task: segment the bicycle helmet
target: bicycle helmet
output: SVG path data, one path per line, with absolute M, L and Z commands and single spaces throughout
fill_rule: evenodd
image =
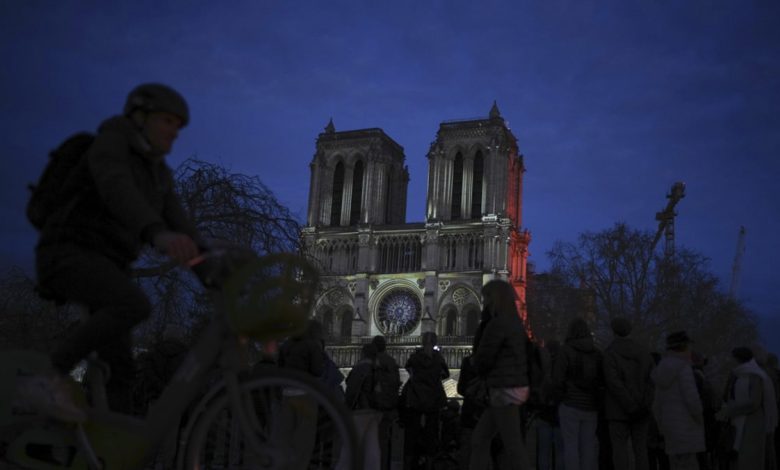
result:
M 135 110 L 140 109 L 148 113 L 158 111 L 167 112 L 178 116 L 182 121 L 182 127 L 186 126 L 189 121 L 189 109 L 186 101 L 181 94 L 169 86 L 157 83 L 146 83 L 138 86 L 129 93 L 124 108 L 124 114 L 127 116 L 131 115 Z

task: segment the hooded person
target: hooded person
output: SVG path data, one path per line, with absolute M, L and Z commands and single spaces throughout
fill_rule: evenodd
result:
M 553 367 L 553 381 L 560 394 L 559 416 L 564 445 L 565 469 L 597 470 L 598 466 L 598 440 L 597 433 L 599 401 L 603 392 L 603 376 L 602 353 L 595 347 L 590 329 L 583 318 L 577 317 L 570 322 L 564 344 Z
M 624 317 L 615 317 L 610 324 L 615 337 L 604 353 L 605 402 L 604 406 L 605 418 L 608 422 L 614 466 L 618 469 L 629 467 L 628 441 L 630 436 L 637 470 L 645 470 L 648 466 L 647 443 L 649 420 L 654 390 L 650 375 L 654 366 L 653 360 L 649 350 L 630 336 L 632 327 L 630 321 Z
M 666 339 L 667 353 L 651 374 L 655 387 L 653 411 L 660 432 L 664 438 L 666 453 L 669 457 L 671 469 L 698 469 L 696 454 L 705 450 L 703 415 L 703 408 L 697 389 L 691 361 L 690 339 L 685 331 L 670 333 Z

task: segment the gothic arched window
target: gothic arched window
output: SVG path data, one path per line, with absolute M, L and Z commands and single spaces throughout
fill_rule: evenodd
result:
M 459 153 L 455 156 L 453 174 L 452 192 L 451 215 L 451 220 L 456 220 L 462 217 L 461 210 L 463 175 L 463 158 L 461 153 Z
M 331 209 L 330 226 L 340 226 L 341 208 L 343 195 L 344 177 L 344 166 L 342 162 L 339 162 L 336 166 L 334 173 L 332 194 L 331 201 Z
M 482 217 L 482 193 L 484 164 L 483 159 L 482 152 L 478 151 L 475 156 L 473 162 L 473 181 L 472 190 L 471 213 L 471 218 L 474 219 Z
M 361 206 L 362 200 L 363 178 L 363 165 L 362 161 L 357 161 L 354 167 L 353 174 L 353 186 L 351 200 L 350 220 L 349 225 L 357 225 L 360 221 Z

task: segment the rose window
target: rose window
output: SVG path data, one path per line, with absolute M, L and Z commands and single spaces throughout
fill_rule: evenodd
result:
M 377 325 L 384 335 L 405 335 L 410 333 L 415 329 L 421 318 L 421 304 L 417 295 L 410 291 L 405 289 L 398 289 L 390 292 L 383 297 L 379 304 L 376 320 Z

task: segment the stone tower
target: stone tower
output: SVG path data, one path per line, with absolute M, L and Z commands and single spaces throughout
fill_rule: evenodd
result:
M 407 184 L 409 180 L 408 171 L 404 164 L 403 148 L 378 128 L 340 132 L 336 132 L 332 119 L 317 139 L 315 156 L 311 164 L 311 178 L 307 226 L 353 226 L 361 224 L 400 224 L 405 221 Z
M 517 140 L 501 116 L 495 101 L 487 119 L 448 121 L 442 123 L 428 154 L 429 166 L 426 218 L 428 222 L 470 220 L 478 220 L 484 217 L 510 219 L 515 227 L 521 227 L 523 160 L 518 151 Z

